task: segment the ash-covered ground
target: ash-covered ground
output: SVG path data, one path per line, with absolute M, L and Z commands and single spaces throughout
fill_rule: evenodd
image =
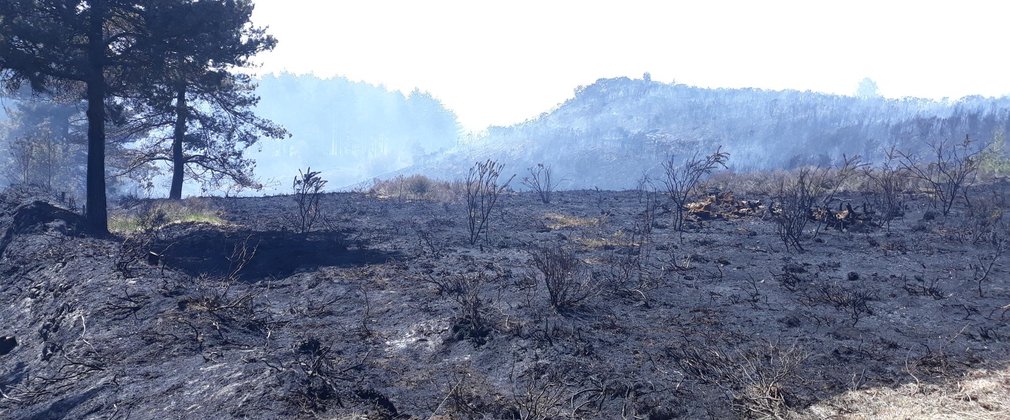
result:
M 359 193 L 325 194 L 321 201 L 321 219 L 309 233 L 294 232 L 291 221 L 297 207 L 292 197 L 188 199 L 185 205 L 214 209 L 225 223 L 179 223 L 107 238 L 84 237 L 79 216 L 46 202 L 7 191 L 0 201 L 0 416 L 6 418 L 631 418 L 757 418 L 1010 417 L 1010 288 L 1006 255 L 998 257 L 981 226 L 980 203 L 959 205 L 949 217 L 936 214 L 923 196 L 909 201 L 904 215 L 886 228 L 868 220 L 831 228 L 812 221 L 803 242 L 805 252 L 787 251 L 766 209 L 770 197 L 734 197 L 691 218 L 684 233 L 674 232 L 669 202 L 643 192 L 574 191 L 557 193 L 549 205 L 530 193 L 504 194 L 489 217 L 489 234 L 470 245 L 466 201 L 383 199 Z M 139 202 L 114 210 L 114 214 L 140 213 L 157 202 Z M 838 197 L 858 210 L 868 195 L 852 193 Z M 977 192 L 976 197 L 1002 196 L 1008 187 L 999 184 Z

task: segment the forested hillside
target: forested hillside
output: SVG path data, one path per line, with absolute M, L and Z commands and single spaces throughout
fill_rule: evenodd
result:
M 316 77 L 282 74 L 261 78 L 257 91 L 261 98 L 256 113 L 285 127 L 292 135 L 291 139 L 275 142 L 262 142 L 262 151 L 254 151 L 248 155 L 257 161 L 257 176 L 268 181 L 267 188 L 287 192 L 290 187 L 290 179 L 298 170 L 309 166 L 324 173 L 331 186 L 345 185 L 412 165 L 418 157 L 455 146 L 459 128 L 455 115 L 429 93 L 416 91 L 407 95 L 378 86 L 341 78 L 321 79 Z
M 869 160 L 879 160 L 892 145 L 910 151 L 920 150 L 929 141 L 975 139 L 981 144 L 1006 131 L 1010 122 L 1010 98 L 969 97 L 954 101 L 938 101 L 911 98 L 853 97 L 794 91 L 771 91 L 756 89 L 709 89 L 625 78 L 604 79 L 576 90 L 574 97 L 537 118 L 509 127 L 493 127 L 482 137 L 405 171 L 424 173 L 445 178 L 461 177 L 475 160 L 494 158 L 506 164 L 509 172 L 522 173 L 526 167 L 542 162 L 553 166 L 557 175 L 565 179 L 562 188 L 627 188 L 645 173 L 660 174 L 660 164 L 671 155 L 682 156 L 699 151 L 711 151 L 720 145 L 731 154 L 729 167 L 737 171 L 789 168 L 810 164 L 823 166 L 837 161 L 844 155 L 860 155 Z

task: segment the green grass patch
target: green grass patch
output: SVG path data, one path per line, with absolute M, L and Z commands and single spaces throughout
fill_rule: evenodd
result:
M 228 224 L 221 216 L 221 212 L 198 200 L 185 200 L 181 201 L 154 201 L 126 211 L 114 213 L 110 216 L 109 223 L 110 232 L 122 234 L 130 234 L 138 232 L 156 230 L 172 224 L 185 223 L 203 223 L 215 225 L 224 225 Z

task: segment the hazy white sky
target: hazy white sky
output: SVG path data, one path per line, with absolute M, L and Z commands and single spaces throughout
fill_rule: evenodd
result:
M 802 1 L 738 0 L 732 1 L 456 0 L 256 0 L 255 24 L 264 25 L 280 40 L 277 49 L 260 57 L 263 72 L 311 73 L 321 77 L 342 76 L 409 92 L 416 87 L 430 92 L 456 113 L 466 130 L 516 123 L 549 110 L 573 94 L 574 89 L 603 77 L 652 75 L 653 80 L 711 87 L 747 87 L 810 90 L 851 95 L 863 77 L 875 79 L 883 96 L 959 97 L 973 94 L 1000 96 L 1010 93 L 1010 1 L 900 1 L 886 0 Z

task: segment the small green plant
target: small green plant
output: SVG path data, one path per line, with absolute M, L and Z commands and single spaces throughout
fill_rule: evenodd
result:
M 1006 153 L 1005 139 L 1006 135 L 1003 128 L 998 128 L 993 135 L 993 139 L 980 155 L 980 162 L 979 171 L 980 173 L 993 178 L 998 178 L 1005 177 L 1010 174 L 1010 158 Z

